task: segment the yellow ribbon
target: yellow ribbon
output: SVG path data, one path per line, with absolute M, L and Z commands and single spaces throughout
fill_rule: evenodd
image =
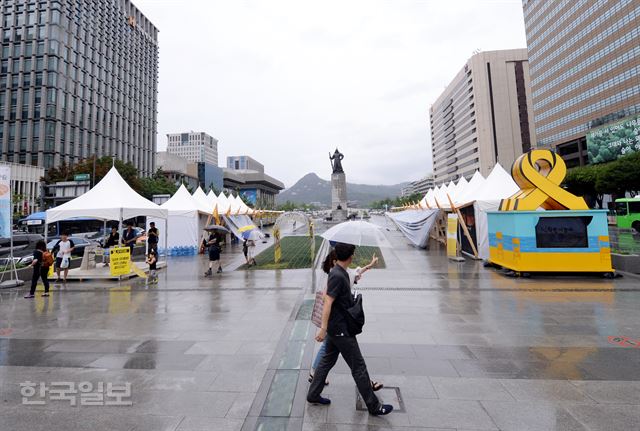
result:
M 562 182 L 566 174 L 566 165 L 563 159 L 554 152 L 547 150 L 533 150 L 520 156 L 514 163 L 512 167 L 512 177 L 521 190 L 510 197 L 502 200 L 499 210 L 504 211 L 514 210 L 529 211 L 534 211 L 541 207 L 548 210 L 587 210 L 588 206 L 582 197 L 575 196 L 559 186 Z

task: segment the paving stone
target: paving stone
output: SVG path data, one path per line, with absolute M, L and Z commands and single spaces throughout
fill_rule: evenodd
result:
M 562 407 L 556 404 L 532 401 L 522 402 L 482 401 L 483 406 L 501 431 L 588 431 L 585 427 Z

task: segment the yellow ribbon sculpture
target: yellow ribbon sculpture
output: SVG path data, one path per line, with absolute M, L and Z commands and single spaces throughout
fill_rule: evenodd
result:
M 585 210 L 589 209 L 583 198 L 574 195 L 559 187 L 566 175 L 566 165 L 563 159 L 550 150 L 533 150 L 520 156 L 514 163 L 512 167 L 512 177 L 521 190 L 509 198 L 502 200 L 499 210 L 504 211 L 516 210 L 527 211 L 534 211 L 541 207 L 547 210 Z

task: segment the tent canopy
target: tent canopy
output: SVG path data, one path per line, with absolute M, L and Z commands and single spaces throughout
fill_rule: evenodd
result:
M 498 163 L 496 164 L 487 178 L 483 187 L 479 189 L 474 199 L 478 201 L 485 200 L 499 200 L 510 197 L 512 195 L 518 192 L 520 189 L 511 176 L 511 175 L 506 172 L 502 166 Z
M 206 213 L 210 213 L 214 210 L 212 206 L 211 208 L 209 199 L 200 186 L 196 190 L 193 194 L 192 197 L 199 207 L 199 210 Z
M 86 217 L 104 220 L 112 220 L 127 219 L 139 216 L 148 216 L 166 219 L 168 214 L 167 210 L 146 199 L 133 190 L 120 175 L 114 166 L 112 167 L 102 180 L 86 193 L 66 203 L 46 211 L 46 224 L 75 217 Z
M 171 215 L 190 215 L 201 210 L 200 206 L 189 192 L 184 185 L 181 185 L 174 195 L 167 201 L 161 205 L 161 207 L 168 210 Z

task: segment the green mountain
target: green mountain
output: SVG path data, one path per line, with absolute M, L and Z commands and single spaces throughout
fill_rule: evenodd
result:
M 296 182 L 293 186 L 280 193 L 277 197 L 277 203 L 280 204 L 289 201 L 296 203 L 319 203 L 327 205 L 331 205 L 331 185 L 330 181 L 322 179 L 314 173 L 309 173 Z M 368 206 L 371 202 L 387 198 L 394 198 L 400 195 L 402 188 L 409 183 L 404 183 L 393 185 L 368 185 L 347 183 L 347 197 L 350 203 L 357 206 L 364 207 Z

